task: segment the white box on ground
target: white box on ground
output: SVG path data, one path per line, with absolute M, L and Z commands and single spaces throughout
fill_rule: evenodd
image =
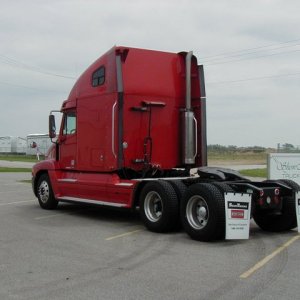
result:
M 251 212 L 251 194 L 242 194 L 227 193 L 225 196 L 225 214 L 226 230 L 225 239 L 248 239 L 249 237 L 250 224 Z
M 268 157 L 268 179 L 287 179 L 292 180 L 300 184 L 300 153 L 296 154 L 292 153 L 270 153 Z

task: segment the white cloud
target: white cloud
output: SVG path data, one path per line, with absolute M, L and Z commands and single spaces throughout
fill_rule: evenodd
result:
M 39 71 L 77 77 L 96 59 L 115 44 L 177 52 L 184 50 L 193 50 L 200 62 L 204 62 L 207 82 L 233 81 L 240 79 L 295 73 L 300 72 L 300 45 L 291 47 L 257 53 L 256 55 L 268 55 L 278 52 L 296 51 L 283 54 L 219 64 L 205 58 L 215 54 L 279 43 L 296 39 L 300 39 L 298 34 L 300 2 L 279 0 L 265 1 L 256 0 L 250 1 L 199 1 L 195 0 L 185 1 L 125 1 L 117 0 L 107 1 L 83 0 L 61 1 L 55 0 L 48 2 L 34 0 L 20 1 L 1 1 L 0 22 L 0 135 L 26 135 L 30 133 L 47 132 L 47 116 L 50 109 L 59 108 L 62 100 L 66 99 L 75 80 L 33 72 L 29 67 L 34 67 Z M 208 143 L 248 145 L 276 146 L 277 142 L 287 142 L 300 145 L 297 129 L 299 105 L 299 75 L 223 84 L 207 84 L 208 128 Z M 247 57 L 230 57 L 228 55 L 223 61 L 242 59 Z M 12 58 L 18 62 L 9 61 L 6 57 Z

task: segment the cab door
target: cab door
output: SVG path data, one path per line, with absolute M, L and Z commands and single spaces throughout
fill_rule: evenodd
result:
M 72 170 L 76 169 L 77 142 L 77 122 L 76 113 L 73 109 L 69 111 L 65 111 L 63 117 L 62 123 L 62 127 L 59 139 L 59 162 L 62 169 Z

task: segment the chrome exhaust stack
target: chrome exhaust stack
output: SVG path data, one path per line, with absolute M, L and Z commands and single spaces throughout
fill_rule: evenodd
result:
M 194 116 L 194 112 L 192 111 L 191 104 L 191 63 L 193 52 L 191 51 L 187 53 L 185 60 L 186 60 L 186 96 L 185 98 L 186 102 L 186 106 L 182 113 L 182 158 L 183 164 L 190 165 L 195 164 L 195 158 L 197 154 L 197 122 Z
M 198 70 L 200 82 L 200 96 L 201 94 L 200 103 L 201 115 L 200 119 L 201 124 L 200 125 L 201 131 L 199 134 L 200 143 L 201 147 L 200 151 L 200 155 L 202 166 L 207 166 L 207 131 L 206 110 L 206 96 L 205 85 L 204 72 L 203 65 L 198 65 Z

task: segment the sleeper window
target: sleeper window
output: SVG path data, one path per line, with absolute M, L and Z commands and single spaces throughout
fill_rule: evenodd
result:
M 103 66 L 101 67 L 94 72 L 92 76 L 92 86 L 95 87 L 99 86 L 104 84 L 105 80 L 105 67 Z

